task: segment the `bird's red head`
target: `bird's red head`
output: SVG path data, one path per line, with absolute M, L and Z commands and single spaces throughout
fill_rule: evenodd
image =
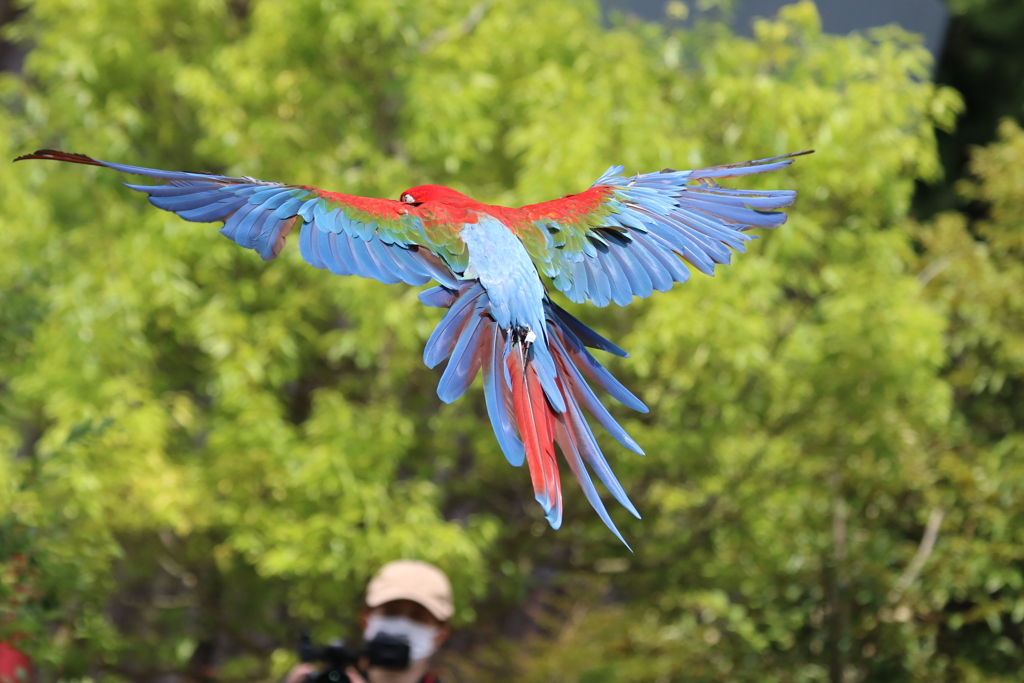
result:
M 441 201 L 453 205 L 462 205 L 475 202 L 467 196 L 448 187 L 437 185 L 422 185 L 405 190 L 400 196 L 401 201 L 415 206 L 427 202 Z

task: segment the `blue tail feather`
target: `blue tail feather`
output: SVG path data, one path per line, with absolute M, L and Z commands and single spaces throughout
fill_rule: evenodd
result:
M 546 300 L 545 305 L 565 327 L 571 331 L 582 344 L 611 353 L 619 357 L 628 358 L 629 354 L 581 322 L 551 300 Z
M 625 542 L 604 505 L 591 478 L 592 472 L 623 507 L 638 518 L 639 514 L 610 467 L 581 408 L 585 408 L 589 414 L 626 448 L 643 455 L 639 446 L 614 419 L 587 382 L 587 378 L 630 407 L 646 412 L 646 407 L 593 358 L 586 349 L 582 337 L 593 346 L 622 351 L 546 299 L 544 329 L 531 344 L 503 329 L 490 313 L 490 298 L 478 281 L 462 282 L 457 289 L 439 285 L 419 295 L 424 304 L 449 308 L 426 344 L 423 361 L 432 366 L 448 357 L 448 363 L 436 389 L 441 400 L 451 403 L 469 388 L 478 371 L 482 370 L 485 405 L 497 442 L 509 463 L 518 467 L 527 462 L 527 445 L 538 450 L 539 457 L 530 456 L 531 475 L 537 488 L 537 481 L 548 482 L 535 494 L 551 527 L 556 528 L 561 524 L 561 493 L 554 461 L 550 459 L 556 443 L 592 507 L 617 538 Z M 526 392 L 514 398 L 513 385 Z M 511 366 L 516 366 L 516 383 L 510 373 Z
M 561 337 L 567 351 L 575 366 L 585 374 L 591 381 L 600 386 L 612 396 L 621 403 L 639 412 L 645 413 L 649 412 L 648 408 L 634 395 L 613 376 L 591 355 L 569 327 L 565 325 L 559 325 L 558 329 L 561 333 Z
M 433 332 L 425 345 L 423 359 L 427 367 L 433 368 L 450 355 L 454 349 L 460 333 L 464 328 L 473 310 L 473 303 L 485 292 L 481 286 L 477 285 L 460 293 L 459 297 L 454 302 Z
M 562 374 L 567 386 L 580 404 L 615 438 L 625 447 L 640 455 L 645 455 L 643 450 L 615 420 L 601 402 L 585 380 L 577 367 L 572 362 L 565 362 L 566 371 Z M 555 352 L 566 359 L 570 358 L 557 333 L 553 338 L 556 346 Z
M 631 548 L 613 522 L 591 479 L 572 436 L 563 423 L 556 423 L 556 435 L 563 454 L 573 475 L 579 483 L 586 498 L 599 517 L 623 544 L 632 552 Z
M 479 344 L 482 329 L 484 325 L 478 298 L 477 303 L 468 315 L 468 322 L 459 337 L 437 389 L 438 397 L 446 403 L 451 403 L 463 395 L 473 381 L 481 367 L 482 353 Z
M 485 401 L 489 418 L 502 451 L 509 463 L 515 467 L 521 467 L 525 460 L 525 448 L 522 442 L 516 435 L 510 390 L 504 381 L 503 358 L 506 343 L 504 334 L 496 322 L 491 322 L 489 331 L 485 333 L 483 343 L 484 353 L 482 365 L 484 369 L 483 378 Z

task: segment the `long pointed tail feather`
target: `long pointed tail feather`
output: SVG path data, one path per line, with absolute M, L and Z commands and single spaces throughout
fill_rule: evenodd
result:
M 562 519 L 562 508 L 560 480 L 554 445 L 554 413 L 547 401 L 535 368 L 528 360 L 527 351 L 522 345 L 517 344 L 506 357 L 512 384 L 512 393 L 516 420 L 525 447 L 526 457 L 537 501 L 541 504 L 550 525 L 556 529 L 560 527 Z
M 502 360 L 507 338 L 505 333 L 496 322 L 492 321 L 489 332 L 483 340 L 483 379 L 485 402 L 489 418 L 500 446 L 508 462 L 516 467 L 521 467 L 525 459 L 525 446 L 516 433 L 516 423 L 511 387 L 504 377 L 507 367 Z
M 585 496 L 605 524 L 628 549 L 632 550 L 621 534 L 612 520 L 591 479 L 581 456 L 573 434 L 567 428 L 564 422 L 556 422 L 556 438 L 573 475 L 580 484 Z

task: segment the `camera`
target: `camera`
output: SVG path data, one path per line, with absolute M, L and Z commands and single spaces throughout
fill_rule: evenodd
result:
M 323 646 L 312 644 L 308 636 L 303 635 L 300 643 L 299 654 L 302 662 L 317 662 L 326 665 L 319 673 L 311 674 L 306 679 L 306 683 L 348 683 L 349 679 L 345 672 L 345 668 L 365 662 L 370 666 L 394 670 L 403 670 L 408 668 L 410 659 L 410 647 L 407 639 L 380 633 L 358 650 L 351 649 L 341 640 Z

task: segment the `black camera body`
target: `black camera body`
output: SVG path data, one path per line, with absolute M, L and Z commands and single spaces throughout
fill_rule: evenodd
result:
M 317 662 L 325 665 L 321 671 L 307 676 L 306 683 L 349 683 L 349 679 L 345 672 L 346 667 L 357 666 L 364 662 L 369 666 L 395 670 L 403 670 L 408 668 L 410 659 L 410 646 L 406 639 L 381 633 L 366 643 L 361 650 L 350 649 L 343 640 L 322 646 L 312 644 L 307 636 L 303 636 L 299 648 L 301 662 Z

